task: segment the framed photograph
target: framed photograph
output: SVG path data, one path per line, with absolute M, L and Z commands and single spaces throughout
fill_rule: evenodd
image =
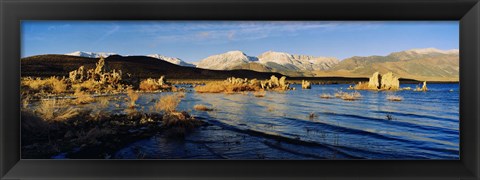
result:
M 337 1 L 139 1 L 72 1 L 1 1 L 1 8 L 1 127 L 1 177 L 5 179 L 100 178 L 119 179 L 180 178 L 193 179 L 216 178 L 285 178 L 289 179 L 320 178 L 460 179 L 479 179 L 479 84 L 480 5 L 477 0 L 454 1 Z

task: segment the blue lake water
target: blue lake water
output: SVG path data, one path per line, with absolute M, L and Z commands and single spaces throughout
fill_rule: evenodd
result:
M 293 85 L 297 90 L 282 92 L 269 92 L 263 97 L 256 97 L 251 94 L 201 94 L 193 92 L 187 92 L 178 109 L 188 111 L 197 118 L 210 124 L 196 129 L 182 138 L 174 138 L 162 132 L 157 136 L 130 144 L 116 153 L 113 158 L 193 159 L 446 159 L 450 160 L 459 159 L 459 84 L 428 84 L 429 92 L 399 91 L 394 92 L 384 91 L 357 91 L 363 96 L 357 101 L 346 101 L 339 98 L 324 99 L 319 96 L 324 93 L 333 94 L 338 91 L 353 92 L 353 90 L 347 90 L 348 84 L 339 85 L 314 85 L 308 90 L 302 90 L 300 85 Z M 158 98 L 161 93 L 155 94 L 143 94 L 138 102 L 144 106 L 153 106 L 152 99 Z M 216 109 L 208 112 L 191 110 L 195 104 L 203 104 Z M 388 94 L 403 97 L 402 101 L 387 101 Z M 415 88 L 416 84 L 402 84 L 401 87 Z

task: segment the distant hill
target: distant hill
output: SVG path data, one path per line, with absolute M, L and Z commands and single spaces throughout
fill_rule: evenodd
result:
M 402 78 L 407 78 L 419 80 L 436 81 L 459 81 L 459 54 L 458 50 L 452 50 L 444 51 L 432 48 L 428 48 L 426 49 L 416 49 L 392 53 L 386 56 L 351 57 L 343 60 L 328 71 L 316 71 L 314 76 L 331 76 L 334 74 L 339 76 L 352 77 L 367 77 L 377 71 L 382 73 L 391 72 Z
M 227 77 L 254 78 L 268 79 L 272 74 L 278 77 L 283 75 L 277 73 L 259 72 L 248 70 L 210 70 L 198 68 L 180 66 L 164 61 L 160 61 L 155 58 L 144 56 L 127 56 L 111 55 L 106 58 L 107 65 L 113 69 L 120 69 L 125 73 L 129 73 L 138 78 L 146 78 L 153 77 L 157 78 L 164 74 L 167 78 L 184 79 L 195 79 L 199 78 L 204 79 L 226 79 Z M 88 69 L 90 68 L 94 68 L 98 58 L 89 58 L 76 56 L 60 55 L 40 55 L 23 58 L 21 60 L 21 76 L 38 76 L 42 77 L 55 76 L 64 76 L 68 77 L 69 72 L 83 65 Z
M 332 57 L 318 57 L 303 55 L 294 55 L 283 52 L 266 51 L 257 57 L 249 56 L 240 51 L 230 51 L 225 53 L 210 56 L 198 62 L 197 67 L 201 68 L 222 70 L 237 69 L 246 69 L 267 72 L 281 72 L 285 74 L 293 73 L 302 76 L 304 72 L 316 70 L 327 70 L 339 62 L 337 59 Z
M 76 51 L 74 52 L 65 54 L 65 55 L 82 57 L 95 58 L 103 57 L 105 58 L 112 55 L 120 55 L 116 53 L 96 52 L 88 52 L 80 51 Z M 169 62 L 173 64 L 174 64 L 182 66 L 195 67 L 195 65 L 188 63 L 184 61 L 179 58 L 165 56 L 160 54 L 148 54 L 150 55 L 146 55 L 146 56 Z
M 232 76 L 246 78 L 268 78 L 272 75 L 280 76 L 282 74 L 287 76 L 291 79 L 304 79 L 308 77 L 324 79 L 333 77 L 364 78 L 370 77 L 375 72 L 385 73 L 391 72 L 403 79 L 413 79 L 423 81 L 459 81 L 459 50 L 441 50 L 433 48 L 424 49 L 414 49 L 392 53 L 386 56 L 368 56 L 364 57 L 356 56 L 339 61 L 335 58 L 300 55 L 293 55 L 281 52 L 268 51 L 256 57 L 249 56 L 240 51 L 231 51 L 221 54 L 210 56 L 195 64 L 187 63 L 178 58 L 173 58 L 157 54 L 142 56 L 121 56 L 114 53 L 92 53 L 79 51 L 65 55 L 41 55 L 22 58 L 22 75 L 33 76 L 68 76 L 68 72 L 84 64 L 88 68 L 93 68 L 99 56 L 107 56 L 107 61 L 112 67 L 132 74 L 140 78 L 165 76 L 172 78 L 185 79 L 189 78 L 210 79 L 223 79 Z
M 171 63 L 174 64 L 182 66 L 192 67 L 196 67 L 196 65 L 191 64 L 184 61 L 179 58 L 171 57 L 164 56 L 159 54 L 151 54 L 146 56 L 151 57 L 152 57 L 157 59 L 166 61 Z
M 197 67 L 209 69 L 244 69 L 262 72 L 275 72 L 294 77 L 330 77 L 334 76 L 339 77 L 370 77 L 373 73 L 378 71 L 382 73 L 391 72 L 402 78 L 431 81 L 459 81 L 459 51 L 455 49 L 453 50 L 441 50 L 433 48 L 426 48 L 422 49 L 414 49 L 397 52 L 394 52 L 386 56 L 369 56 L 365 57 L 355 56 L 340 61 L 332 57 L 318 57 L 303 55 L 294 55 L 283 52 L 268 51 L 256 57 L 247 56 L 242 51 L 232 51 L 222 54 L 211 56 L 201 61 Z

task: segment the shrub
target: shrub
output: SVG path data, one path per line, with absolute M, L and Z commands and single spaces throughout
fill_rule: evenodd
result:
M 44 90 L 45 92 L 54 93 L 62 93 L 67 91 L 67 86 L 68 86 L 65 79 L 58 79 L 57 77 L 53 76 L 52 77 L 45 79 L 38 78 L 34 79 L 29 77 L 27 78 L 22 79 L 22 85 L 26 86 L 32 89 L 33 90 Z
M 150 78 L 143 80 L 140 82 L 139 89 L 145 91 L 155 91 L 163 89 L 169 89 L 173 90 L 174 87 L 170 86 L 166 81 L 164 77 L 164 75 L 157 80 Z
M 220 93 L 225 91 L 226 89 L 222 82 L 210 82 L 202 86 L 197 86 L 194 88 L 196 92 L 201 93 Z
M 163 123 L 164 126 L 169 127 L 175 127 L 188 128 L 192 128 L 196 126 L 201 124 L 201 122 L 197 120 L 188 114 L 188 113 L 184 111 L 182 112 L 172 112 L 164 114 L 162 123 Z
M 72 87 L 75 91 L 88 91 L 92 92 L 96 90 L 99 90 L 100 87 L 97 84 L 93 79 L 89 79 L 89 80 L 81 82 L 82 83 L 73 84 Z
M 358 82 L 358 84 L 356 84 L 353 88 L 353 89 L 358 90 L 368 90 L 372 88 L 369 87 L 369 83 L 367 82 Z
M 177 96 L 179 95 L 173 94 L 169 95 L 166 95 L 161 97 L 159 101 L 155 104 L 155 109 L 158 111 L 164 111 L 167 113 L 175 112 L 177 107 L 181 100 L 181 98 Z
M 78 104 L 87 104 L 95 101 L 95 99 L 89 94 L 84 92 L 77 89 L 74 94 L 75 98 L 76 96 L 75 103 Z
M 60 79 L 60 80 L 54 77 L 52 77 L 48 79 L 49 82 L 52 88 L 53 93 L 61 93 L 66 92 L 67 88 L 67 83 L 66 85 L 65 79 Z
M 74 117 L 78 115 L 79 115 L 79 113 L 78 109 L 74 108 L 73 108 L 67 104 L 65 100 L 43 100 L 37 108 L 36 107 L 35 113 L 44 120 L 47 121 L 63 121 Z
M 129 102 L 129 108 L 134 108 L 136 105 L 136 101 L 138 100 L 139 96 L 139 94 L 135 92 L 132 88 L 128 88 L 127 90 L 127 94 Z
M 149 91 L 153 91 L 158 90 L 158 88 L 154 80 L 150 78 L 149 78 L 145 80 L 143 80 L 141 81 L 139 86 L 140 90 Z
M 109 100 L 106 98 L 99 98 L 96 105 L 92 110 L 90 113 L 90 117 L 95 120 L 99 120 L 103 118 L 105 118 L 109 116 L 109 113 L 106 111 L 105 110 L 109 105 Z

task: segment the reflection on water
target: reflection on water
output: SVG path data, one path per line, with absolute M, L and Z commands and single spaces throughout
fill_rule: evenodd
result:
M 135 158 L 140 150 L 146 158 L 240 159 L 459 159 L 459 84 L 429 84 L 429 92 L 400 91 L 392 92 L 360 91 L 362 98 L 356 101 L 345 101 L 339 98 L 325 99 L 320 98 L 320 94 L 327 93 L 332 95 L 339 90 L 347 91 L 348 85 L 315 85 L 309 90 L 303 90 L 298 86 L 296 91 L 280 92 L 268 92 L 265 97 L 255 97 L 251 94 L 200 94 L 188 92 L 178 108 L 182 110 L 191 110 L 195 104 L 202 104 L 213 107 L 215 111 L 208 112 L 190 111 L 194 116 L 211 124 L 210 126 L 200 128 L 183 138 L 178 139 L 169 137 L 164 134 L 134 143 L 119 151 L 116 158 Z M 159 94 L 143 94 L 139 101 L 142 106 L 153 106 L 153 99 L 158 98 Z M 403 100 L 399 102 L 387 101 L 387 95 L 401 96 Z M 406 85 L 401 86 L 415 88 L 415 85 Z

